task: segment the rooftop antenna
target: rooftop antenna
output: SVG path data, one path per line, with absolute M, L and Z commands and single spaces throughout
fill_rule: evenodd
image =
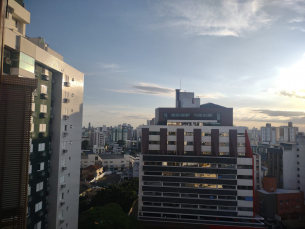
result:
M 181 89 L 181 78 L 180 80 L 180 91 Z

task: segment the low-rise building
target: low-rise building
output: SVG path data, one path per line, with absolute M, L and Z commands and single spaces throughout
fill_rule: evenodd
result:
M 99 156 L 91 152 L 91 153 L 82 154 L 81 157 L 81 168 L 84 168 L 91 165 L 101 165 L 102 160 L 101 159 Z
M 124 169 L 129 167 L 129 159 L 130 155 L 112 154 L 102 154 L 104 155 L 99 155 L 100 160 L 101 158 L 102 165 L 105 171 L 111 170 L 109 171 L 119 171 L 124 170 Z
M 255 209 L 256 213 L 260 215 L 266 219 L 275 219 L 279 220 L 286 219 L 295 219 L 299 218 L 303 211 L 303 203 L 304 199 L 303 195 L 303 191 L 297 190 L 277 189 L 276 178 L 274 177 L 264 177 L 263 182 L 264 186 L 264 190 L 256 190 L 256 200 Z
M 96 154 L 100 154 L 105 153 L 105 147 L 104 146 L 94 145 L 93 149 L 93 153 Z

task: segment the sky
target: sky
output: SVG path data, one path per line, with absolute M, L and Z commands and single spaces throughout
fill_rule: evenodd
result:
M 181 90 L 193 92 L 201 98 L 201 104 L 211 102 L 234 109 L 234 125 L 260 128 L 269 122 L 274 126 L 286 125 L 291 120 L 301 131 L 305 131 L 305 0 L 147 0 L 64 0 L 41 1 L 37 0 L 25 0 L 26 8 L 31 14 L 31 23 L 27 27 L 26 34 L 30 37 L 43 37 L 52 49 L 64 56 L 64 61 L 85 73 L 83 126 L 88 126 L 89 121 L 94 126 L 114 126 L 126 122 L 136 127 L 153 118 L 157 107 L 175 107 L 174 89 L 179 88 L 181 79 Z

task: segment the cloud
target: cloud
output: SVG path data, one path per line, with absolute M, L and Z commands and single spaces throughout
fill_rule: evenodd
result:
M 217 92 L 218 93 L 211 94 L 197 95 L 197 97 L 201 98 L 205 98 L 216 99 L 223 98 L 227 97 L 227 96 L 221 93 Z
M 305 94 L 302 95 L 301 93 L 298 93 L 294 91 L 281 90 L 279 91 L 274 92 L 274 93 L 282 96 L 291 97 L 303 99 L 305 99 Z
M 287 111 L 275 110 L 271 110 L 266 109 L 262 110 L 252 110 L 255 112 L 266 114 L 269 116 L 277 116 L 290 117 L 301 116 L 305 116 L 305 112 L 297 111 Z
M 98 66 L 101 68 L 106 69 L 118 69 L 121 67 L 119 65 L 115 64 L 111 63 L 113 64 L 99 63 L 98 62 Z
M 305 28 L 299 27 L 300 26 L 296 27 L 290 27 L 291 30 L 298 30 L 302 32 L 305 32 Z
M 194 35 L 228 36 L 233 36 L 238 37 L 243 36 L 248 32 L 252 32 L 269 25 L 272 20 L 262 9 L 265 3 L 263 0 L 249 0 L 243 1 L 231 0 L 233 1 L 209 0 L 204 1 L 196 0 L 190 0 L 186 1 L 180 0 L 172 0 L 170 1 L 163 1 L 157 5 L 156 9 L 159 16 L 165 19 L 165 27 L 182 28 L 185 34 Z
M 121 93 L 141 94 L 156 95 L 169 97 L 173 97 L 175 94 L 175 90 L 171 88 L 162 87 L 155 84 L 140 83 L 139 85 L 135 85 L 131 86 L 132 90 L 128 90 L 112 89 L 104 89 L 106 90 Z
M 295 18 L 288 20 L 288 23 L 299 23 L 305 21 L 305 18 L 303 17 L 299 17 Z

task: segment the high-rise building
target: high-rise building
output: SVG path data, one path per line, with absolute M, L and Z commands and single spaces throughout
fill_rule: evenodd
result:
M 292 122 L 288 122 L 288 126 L 272 127 L 270 123 L 268 123 L 267 122 L 266 127 L 261 127 L 261 142 L 265 143 L 274 144 L 278 142 L 287 142 L 285 143 L 292 142 L 296 142 L 296 136 L 298 132 L 298 127 L 294 127 L 292 124 Z
M 29 169 L 29 180 L 25 194 L 28 194 L 27 219 L 27 228 L 71 228 L 77 228 L 78 210 L 78 198 L 79 188 L 81 144 L 83 91 L 83 82 L 84 74 L 65 63 L 62 56 L 50 48 L 43 38 L 30 38 L 25 35 L 26 24 L 30 24 L 30 13 L 25 9 L 22 1 L 9 0 L 5 26 L 4 53 L 6 60 L 3 64 L 3 72 L 7 75 L 15 75 L 17 80 L 34 79 L 37 83 L 37 87 L 30 98 L 32 114 L 30 130 L 31 140 L 29 149 L 30 163 L 24 158 L 22 159 Z M 18 188 L 12 184 L 11 188 L 12 192 Z M 16 142 L 10 148 L 20 143 Z
M 296 143 L 281 143 L 272 147 L 267 149 L 268 155 L 268 175 L 271 176 L 276 177 L 277 181 L 277 188 L 281 188 L 289 190 L 301 190 L 305 193 L 305 171 L 304 167 L 305 161 L 305 135 L 302 133 L 298 133 L 296 136 Z
M 259 228 L 265 225 L 260 222 L 261 218 L 254 213 L 254 167 L 253 156 L 247 133 L 246 127 L 233 127 L 233 109 L 213 104 L 200 105 L 200 98 L 192 98 L 193 93 L 186 93 L 185 99 L 181 100 L 181 94 L 177 93 L 177 108 L 157 108 L 155 120 L 160 125 L 142 126 L 140 166 L 139 173 L 139 208 L 138 215 L 140 220 L 147 225 L 170 225 L 174 228 L 178 223 L 180 228 L 195 228 L 198 224 L 202 227 L 212 225 L 217 225 L 217 227 L 235 228 L 241 226 L 245 228 Z
M 7 49 L 11 43 L 11 50 L 21 50 L 26 47 L 21 43 L 20 36 L 24 35 L 25 24 L 29 24 L 30 14 L 24 9 L 22 1 L 4 0 L 0 2 L 0 30 L 1 58 L 0 101 L 0 197 L 0 228 L 25 228 L 27 220 L 28 177 L 30 142 L 30 131 L 31 109 L 32 93 L 37 85 L 37 80 L 33 75 L 29 77 L 19 77 L 19 75 L 26 76 L 22 74 L 23 68 L 30 67 L 21 58 L 17 59 L 13 62 Z M 11 72 L 9 67 L 13 64 L 16 70 Z M 11 38 L 10 34 L 15 34 Z

